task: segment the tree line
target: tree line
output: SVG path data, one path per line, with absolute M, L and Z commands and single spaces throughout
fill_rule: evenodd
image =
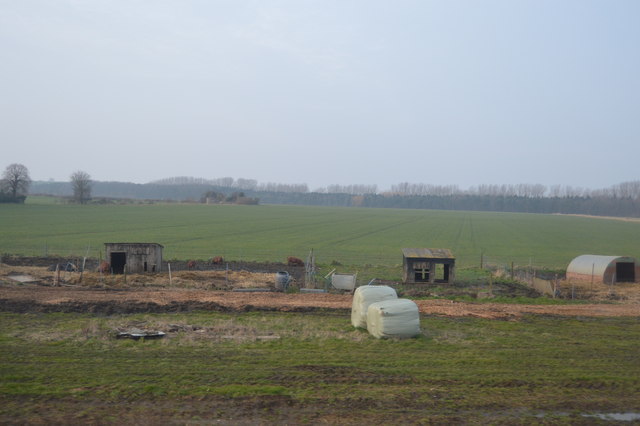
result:
M 570 191 L 557 196 L 534 196 L 529 193 L 497 192 L 459 192 L 454 194 L 408 195 L 398 192 L 360 194 L 308 192 L 253 191 L 249 190 L 239 191 L 234 187 L 229 188 L 199 184 L 162 185 L 158 184 L 140 184 L 116 182 L 93 182 L 93 188 L 96 197 L 104 197 L 172 201 L 202 202 L 208 192 L 212 202 L 222 202 L 235 193 L 241 194 L 244 199 L 259 199 L 262 204 L 276 204 L 359 207 L 492 211 L 538 213 L 556 213 L 613 216 L 640 217 L 640 199 L 636 193 L 632 191 L 633 185 L 617 185 L 606 191 Z M 69 194 L 72 190 L 70 183 L 44 182 L 34 184 L 34 192 L 62 196 Z
M 403 182 L 391 186 L 390 190 L 380 191 L 376 184 L 351 184 L 347 185 L 333 184 L 310 191 L 307 184 L 258 183 L 255 179 L 234 178 L 228 177 L 213 179 L 208 179 L 189 177 L 174 177 L 151 182 L 149 185 L 168 185 L 179 186 L 184 188 L 193 185 L 205 185 L 220 188 L 257 192 L 337 194 L 359 195 L 408 196 L 434 196 L 438 197 L 473 196 L 540 198 L 603 198 L 623 199 L 627 198 L 636 199 L 640 198 L 640 181 L 633 181 L 625 182 L 602 189 L 591 189 L 566 185 L 553 185 L 548 187 L 541 184 L 480 184 L 463 190 L 457 185 L 436 185 L 432 184 Z
M 174 177 L 157 180 L 150 182 L 151 185 L 171 185 L 175 186 L 202 185 L 206 185 L 214 187 L 231 189 L 254 191 L 296 193 L 300 192 L 304 193 L 309 192 L 308 184 L 285 184 L 268 182 L 266 183 L 258 183 L 256 179 L 251 179 L 227 177 L 212 179 L 197 178 L 191 177 L 181 176 L 179 177 Z
M 262 184 L 252 179 L 234 178 L 205 179 L 189 177 L 175 177 L 144 184 L 91 181 L 89 175 L 83 172 L 76 172 L 71 175 L 69 182 L 31 182 L 28 173 L 22 173 L 22 178 L 15 179 L 16 171 L 26 171 L 12 164 L 4 172 L 1 183 L 0 199 L 22 201 L 26 195 L 25 187 L 31 186 L 34 193 L 68 197 L 75 202 L 84 203 L 90 201 L 92 196 L 144 200 L 208 202 L 231 202 L 253 204 L 258 202 L 270 204 L 289 204 L 330 206 L 494 211 L 539 213 L 556 213 L 640 217 L 640 181 L 623 182 L 604 189 L 590 189 L 559 185 L 549 187 L 539 184 L 491 185 L 478 185 L 464 190 L 455 185 L 437 185 L 405 182 L 394 185 L 387 191 L 378 191 L 377 185 L 332 185 L 312 191 L 304 184 Z
M 466 190 L 462 190 L 456 185 L 435 185 L 420 183 L 403 183 L 392 185 L 391 190 L 381 193 L 385 195 L 420 196 L 460 196 L 464 195 L 475 196 L 508 197 L 537 198 L 611 198 L 615 199 L 624 198 L 636 199 L 640 198 L 640 181 L 625 182 L 602 189 L 591 189 L 566 185 L 555 185 L 548 187 L 541 184 L 504 184 L 500 185 L 484 184 L 473 186 Z

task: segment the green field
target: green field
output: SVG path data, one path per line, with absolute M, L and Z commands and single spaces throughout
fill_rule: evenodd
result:
M 378 340 L 351 326 L 348 314 L 333 312 L 310 314 L 256 312 L 238 314 L 204 313 L 96 316 L 88 314 L 0 314 L 0 423 L 7 424 L 176 424 L 319 424 L 425 423 L 456 424 L 592 424 L 597 418 L 582 416 L 612 413 L 640 413 L 640 364 L 639 359 L 640 325 L 637 318 L 569 318 L 530 316 L 518 321 L 424 317 L 420 323 L 424 334 L 411 340 Z M 161 340 L 147 341 L 116 340 L 114 330 L 132 325 L 158 330 L 179 329 Z
M 283 261 L 288 256 L 306 257 L 310 250 L 314 249 L 318 263 L 366 264 L 391 266 L 401 264 L 401 247 L 451 248 L 461 267 L 478 266 L 482 255 L 488 263 L 527 265 L 563 270 L 573 257 L 583 254 L 621 255 L 640 258 L 640 223 L 580 217 L 553 215 L 421 210 L 316 207 L 263 205 L 257 206 L 175 204 L 133 205 L 77 205 L 55 204 L 35 198 L 25 205 L 0 205 L 0 254 L 83 256 L 88 248 L 90 256 L 99 257 L 104 242 L 156 242 L 165 246 L 165 259 L 206 259 L 220 255 L 230 260 Z

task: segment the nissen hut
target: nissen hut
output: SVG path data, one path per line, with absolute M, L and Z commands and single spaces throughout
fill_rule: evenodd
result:
M 121 274 L 125 272 L 125 266 L 127 273 L 134 273 L 157 272 L 161 271 L 163 246 L 156 243 L 105 243 L 106 260 L 110 263 L 110 268 L 114 274 Z
M 566 277 L 570 280 L 597 283 L 611 284 L 621 282 L 636 282 L 640 277 L 640 267 L 633 257 L 613 256 L 589 255 L 576 256 L 567 267 Z

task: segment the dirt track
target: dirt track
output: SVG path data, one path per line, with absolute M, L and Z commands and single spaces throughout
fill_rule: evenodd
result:
M 240 293 L 224 291 L 166 288 L 159 289 L 141 288 L 121 289 L 117 290 L 88 288 L 54 287 L 27 284 L 23 285 L 5 284 L 0 286 L 0 310 L 23 312 L 49 311 L 111 313 L 144 312 L 172 312 L 199 309 L 225 311 L 269 310 L 302 312 L 326 309 L 347 311 L 351 309 L 352 296 L 348 294 L 299 294 L 269 293 Z M 553 305 L 529 305 L 482 303 L 464 303 L 445 300 L 416 300 L 421 313 L 425 315 L 437 315 L 463 317 L 475 317 L 499 319 L 516 319 L 524 314 L 537 314 L 571 316 L 640 316 L 640 303 L 615 304 Z

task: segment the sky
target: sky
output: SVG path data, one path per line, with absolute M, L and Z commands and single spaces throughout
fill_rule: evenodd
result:
M 144 182 L 175 176 L 207 178 L 231 177 L 281 183 L 306 183 L 311 190 L 333 184 L 376 184 L 381 191 L 401 182 L 470 187 L 482 184 L 534 183 L 599 188 L 640 178 L 640 0 L 387 0 L 0 0 L 0 169 L 17 162 L 27 166 L 33 180 L 67 181 L 76 169 L 89 173 L 94 180 Z

